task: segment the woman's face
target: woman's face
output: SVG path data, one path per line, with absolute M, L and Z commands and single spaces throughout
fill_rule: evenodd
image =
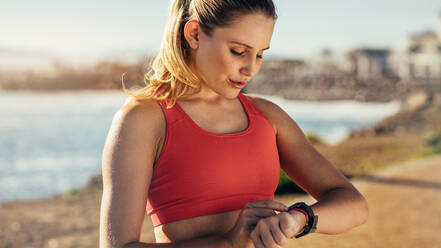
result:
M 226 27 L 220 27 L 214 28 L 212 36 L 210 37 L 206 35 L 199 29 L 197 39 L 197 46 L 193 43 L 191 55 L 191 66 L 199 75 L 204 81 L 202 87 L 203 92 L 208 92 L 217 94 L 231 99 L 235 98 L 250 79 L 258 73 L 262 63 L 263 52 L 270 47 L 270 43 L 274 27 L 274 19 L 259 13 L 254 14 L 250 14 L 240 17 L 237 21 Z M 236 82 L 235 84 L 231 80 Z

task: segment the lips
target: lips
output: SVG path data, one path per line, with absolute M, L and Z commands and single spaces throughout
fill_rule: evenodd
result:
M 229 79 L 230 82 L 234 87 L 239 88 L 240 88 L 240 89 L 245 87 L 246 86 L 246 82 L 238 81 L 236 81 Z
M 230 79 L 230 81 L 232 81 L 233 83 L 240 84 L 244 84 L 240 81 L 235 81 Z
M 234 80 L 230 78 L 228 79 L 233 82 L 238 83 L 246 84 L 248 81 L 248 79 L 236 80 Z

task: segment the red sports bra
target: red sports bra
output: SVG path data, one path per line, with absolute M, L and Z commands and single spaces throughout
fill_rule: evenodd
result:
M 167 109 L 164 101 L 159 101 L 166 119 L 166 136 L 161 153 L 154 167 L 148 195 L 146 210 L 150 216 L 155 227 L 166 223 L 188 218 L 219 213 L 233 210 L 242 209 L 247 202 L 259 200 L 273 200 L 275 191 L 277 187 L 280 173 L 280 165 L 274 130 L 269 120 L 241 92 L 238 97 L 248 117 L 248 127 L 244 131 L 228 134 L 219 134 L 206 131 L 199 127 L 184 111 L 177 103 L 171 108 Z

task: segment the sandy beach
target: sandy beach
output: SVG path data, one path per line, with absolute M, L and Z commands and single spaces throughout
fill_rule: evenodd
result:
M 313 234 L 297 240 L 292 240 L 286 247 L 316 248 L 320 247 L 335 248 L 355 247 L 360 248 L 416 248 L 432 248 L 441 247 L 441 156 L 420 161 L 407 163 L 387 170 L 375 175 L 355 180 L 353 182 L 366 198 L 368 202 L 370 214 L 367 223 L 342 234 L 334 235 Z
M 342 234 L 336 235 L 314 234 L 298 239 L 293 239 L 284 247 L 302 247 L 306 248 L 319 247 L 375 247 L 426 248 L 441 247 L 441 236 L 439 232 L 441 225 L 441 155 L 426 159 L 397 165 L 374 175 L 354 179 L 353 182 L 367 199 L 369 204 L 370 215 L 367 223 Z M 0 247 L 5 248 L 19 247 L 23 248 L 32 247 L 55 248 L 59 247 L 68 248 L 72 247 L 93 248 L 98 247 L 99 208 L 101 197 L 101 191 L 98 187 L 90 186 L 79 192 L 45 199 L 10 202 L 0 205 Z M 275 199 L 286 204 L 300 200 L 311 203 L 315 201 L 307 195 L 290 195 L 276 196 Z M 146 215 L 141 240 L 145 242 L 154 242 L 151 219 Z

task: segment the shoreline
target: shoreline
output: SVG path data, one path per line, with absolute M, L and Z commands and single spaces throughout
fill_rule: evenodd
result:
M 325 152 L 320 151 L 324 156 L 328 158 L 330 157 L 333 159 L 329 159 L 336 165 L 343 165 L 343 167 L 339 167 L 340 170 L 344 169 L 346 175 L 351 175 L 346 169 L 349 167 L 344 167 L 346 160 L 342 160 L 338 157 L 331 157 L 334 153 L 341 157 L 347 157 L 347 145 L 342 145 L 340 144 L 349 142 L 349 147 L 358 147 L 359 152 L 361 152 L 361 156 L 364 156 L 363 154 L 369 155 L 368 150 L 370 149 L 378 143 L 380 147 L 383 147 L 396 144 L 387 140 L 385 144 L 382 140 L 383 135 L 381 132 L 378 136 L 374 135 L 378 126 L 396 127 L 398 133 L 394 134 L 394 130 L 390 131 L 394 140 L 398 139 L 401 140 L 399 134 L 403 131 L 400 125 L 404 123 L 404 125 L 409 125 L 408 116 L 401 117 L 398 114 L 397 117 L 392 116 L 385 119 L 395 119 L 395 121 L 389 121 L 384 124 L 384 120 L 380 120 L 379 122 L 372 125 L 359 131 L 353 132 L 338 144 L 334 145 L 323 145 Z M 21 198 L 10 200 L 1 201 L 0 205 L 11 203 L 20 203 L 24 202 L 26 203 L 38 201 L 44 199 L 46 200 L 70 194 L 74 195 L 79 192 L 87 188 L 91 181 L 97 175 L 92 175 L 88 177 L 88 182 L 85 186 L 68 189 L 64 192 L 56 193 L 49 196 L 30 198 Z M 399 157 L 391 160 L 386 160 L 386 162 L 392 162 L 393 164 L 406 162 L 406 160 L 402 161 L 398 159 L 414 159 L 416 156 L 407 156 L 402 157 L 398 156 Z M 367 151 L 363 146 L 359 146 L 359 141 L 362 140 L 364 144 L 366 139 L 370 142 L 369 146 L 366 146 Z M 414 120 L 418 128 L 421 127 L 423 123 L 418 122 L 418 118 Z M 417 109 L 423 107 L 423 111 L 426 108 L 424 104 L 415 109 L 411 111 L 420 111 Z M 379 163 L 377 169 L 383 170 L 383 164 Z M 350 153 L 352 157 L 359 156 L 359 154 Z M 354 167 L 358 166 L 358 163 L 350 163 Z M 409 140 L 408 144 L 413 144 L 414 140 Z M 96 91 L 86 90 L 88 92 L 96 93 Z M 433 102 L 439 105 L 434 97 Z M 117 90 L 109 90 L 112 92 L 120 92 Z M 374 150 L 370 154 L 377 154 Z M 379 129 L 382 133 L 384 128 Z M 425 151 L 421 149 L 416 152 Z M 384 156 L 388 154 L 378 154 Z M 374 160 L 374 164 L 379 162 Z M 388 168 L 393 165 L 387 165 Z M 362 151 L 366 150 L 366 152 Z
M 426 206 L 432 212 L 440 212 L 441 202 L 436 199 L 441 182 L 432 169 L 440 171 L 441 153 L 441 92 L 435 95 L 427 104 L 419 105 L 411 111 L 401 112 L 381 122 L 370 128 L 356 133 L 337 146 L 332 147 L 317 143 L 313 143 L 317 150 L 327 158 L 345 174 L 354 176 L 348 180 L 367 198 L 370 211 L 370 217 L 368 223 L 347 233 L 336 236 L 328 235 L 312 235 L 302 240 L 293 240 L 287 247 L 303 246 L 308 247 L 341 247 L 346 244 L 362 241 L 363 247 L 378 247 L 386 242 L 398 245 L 390 247 L 402 247 L 403 241 L 389 238 L 403 232 L 401 223 L 393 221 L 383 221 L 393 214 L 395 219 L 405 217 L 411 224 L 406 230 L 416 233 L 408 238 L 405 243 L 413 243 L 412 247 L 422 243 L 411 239 L 422 235 L 434 243 L 440 241 L 433 228 L 440 223 L 427 223 L 422 213 L 413 210 L 426 200 L 434 203 Z M 0 204 L 0 229 L 1 237 L 0 246 L 11 247 L 73 247 L 96 248 L 99 242 L 100 209 L 102 194 L 102 178 L 100 174 L 91 177 L 85 187 L 53 196 L 38 199 L 16 200 Z M 287 205 L 295 201 L 303 201 L 310 204 L 316 201 L 307 194 L 289 194 L 275 194 L 273 199 Z M 141 231 L 140 242 L 155 242 L 153 227 L 150 217 L 146 213 Z M 383 227 L 382 231 L 378 233 L 378 227 Z M 433 247 L 433 245 L 424 246 L 420 247 Z M 430 139 L 431 143 L 426 142 Z
M 347 179 L 358 189 L 361 189 L 366 186 L 370 181 L 365 178 L 372 176 L 379 178 L 389 177 L 407 170 L 410 170 L 422 168 L 426 165 L 434 161 L 441 160 L 441 155 L 436 154 L 425 157 L 421 157 L 410 159 L 406 161 L 397 162 L 377 171 L 373 171 L 366 175 L 354 175 Z M 47 197 L 35 198 L 26 198 L 0 202 L 0 207 L 17 204 L 33 204 L 45 201 L 51 201 L 63 198 L 75 198 L 82 193 L 91 190 L 103 190 L 99 187 L 100 181 L 96 179 L 102 175 L 100 174 L 96 174 L 89 177 L 88 183 L 83 187 L 69 189 L 68 191 L 52 195 Z M 295 196 L 304 200 L 308 199 L 311 200 L 309 195 L 302 193 L 284 193 L 280 194 L 274 194 L 275 197 L 284 198 L 288 197 L 289 198 Z
M 126 94 L 122 90 L 116 89 L 55 89 L 51 90 L 45 89 L 4 89 L 0 88 L 0 94 L 7 93 L 13 93 L 11 94 L 18 93 L 29 94 L 33 93 L 38 94 L 47 94 L 54 93 L 52 94 L 63 93 L 116 93 L 120 92 L 122 94 Z M 282 95 L 271 95 L 263 94 L 256 92 L 242 92 L 245 94 L 267 97 L 274 97 L 281 98 L 288 101 L 308 102 L 315 103 L 313 102 L 324 103 L 331 103 L 347 101 L 347 102 L 368 103 L 372 103 L 385 104 L 393 102 L 400 102 L 402 99 L 394 99 L 387 101 L 377 100 L 379 101 L 371 100 L 362 100 L 350 98 L 335 98 L 331 99 L 327 98 L 309 99 L 293 98 L 288 98 Z
M 52 197 L 56 197 L 61 195 L 70 194 L 69 191 L 75 192 L 87 187 L 87 180 L 86 183 L 82 186 L 69 188 L 62 192 L 54 193 L 47 195 L 39 197 L 23 198 L 12 199 L 0 200 L 0 204 L 12 202 L 31 202 L 35 200 L 37 201 L 41 199 L 51 199 Z M 107 94 L 125 94 L 117 90 L 108 90 L 104 91 L 98 90 L 99 91 L 93 90 L 84 90 L 78 91 L 65 90 L 57 92 L 64 94 L 76 93 L 83 94 L 81 93 L 88 94 L 94 94 L 98 93 Z M 351 132 L 350 132 L 344 136 L 346 137 L 342 139 L 337 143 L 327 145 L 334 146 L 351 136 Z M 282 98 L 277 96 L 271 96 L 252 93 L 247 93 L 245 94 L 256 95 L 269 98 L 273 97 Z M 322 140 L 320 133 L 306 132 L 304 133 L 308 135 L 312 134 Z M 42 94 L 52 94 L 52 91 L 38 91 L 37 94 L 41 93 Z M 35 91 L 19 91 L 21 93 L 26 94 L 30 93 L 31 94 L 35 94 Z M 96 175 L 91 174 L 87 179 L 88 181 Z M 6 91 L 0 91 L 0 95 L 5 92 Z M 377 123 L 372 124 L 367 127 L 376 125 Z M 18 91 L 12 91 L 12 93 L 17 93 Z M 369 104 L 367 103 L 362 101 L 362 104 Z M 366 127 L 359 127 L 360 130 Z M 298 101 L 303 103 L 306 101 Z M 377 121 L 381 123 L 381 120 Z M 6 94 L 10 93 L 8 91 Z M 341 102 L 340 100 L 336 102 Z M 386 115 L 389 116 L 391 115 Z

